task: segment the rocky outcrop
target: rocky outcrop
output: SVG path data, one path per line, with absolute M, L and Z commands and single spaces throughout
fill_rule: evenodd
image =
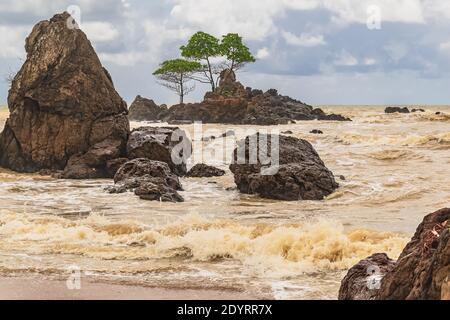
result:
M 198 164 L 193 167 L 189 171 L 186 176 L 187 177 L 195 177 L 199 178 L 204 177 L 216 177 L 225 175 L 225 171 L 205 164 Z
M 214 92 L 208 92 L 205 96 L 204 101 L 200 103 L 176 105 L 169 109 L 169 114 L 162 120 L 171 122 L 176 121 L 200 121 L 207 123 L 245 124 L 260 125 L 268 125 L 287 124 L 297 120 L 315 120 L 352 121 L 340 115 L 327 115 L 320 109 L 314 109 L 313 107 L 286 96 L 279 95 L 276 89 L 271 89 L 264 93 L 263 91 L 250 88 L 245 88 L 240 82 L 236 81 L 236 75 L 231 70 L 224 70 L 221 75 L 219 85 Z
M 385 113 L 389 114 L 392 113 L 410 113 L 410 110 L 406 107 L 388 107 L 385 109 Z
M 122 193 L 133 189 L 135 194 L 144 200 L 151 200 L 167 202 L 180 202 L 184 201 L 177 191 L 183 190 L 178 177 L 172 173 L 168 165 L 163 162 L 146 159 L 134 159 L 123 164 L 117 172 L 114 178 L 115 185 L 106 189 L 111 193 Z
M 63 176 L 69 178 L 87 178 L 104 176 L 107 162 L 124 154 L 129 131 L 126 104 L 115 90 L 110 75 L 103 67 L 88 39 L 80 29 L 68 27 L 69 13 L 57 14 L 48 21 L 42 21 L 35 26 L 26 40 L 25 48 L 27 53 L 26 61 L 13 80 L 8 99 L 10 116 L 0 137 L 0 165 L 21 172 L 36 172 L 43 169 L 56 171 L 65 169 Z
M 378 254 L 375 254 L 361 261 L 350 269 L 342 282 L 339 292 L 339 300 L 375 300 L 380 288 L 381 280 L 385 274 L 392 270 L 396 262 L 383 253 Z
M 335 191 L 338 187 L 332 172 L 327 169 L 317 153 L 309 142 L 292 137 L 273 135 L 262 135 L 258 134 L 248 137 L 239 143 L 233 154 L 233 164 L 230 165 L 230 169 L 233 173 L 235 182 L 240 192 L 248 194 L 257 194 L 264 198 L 292 201 L 301 200 L 321 200 Z M 271 167 L 269 164 L 272 147 L 274 152 Z M 278 142 L 279 148 L 275 147 Z M 266 160 L 264 155 L 268 155 Z
M 192 150 L 192 143 L 187 137 L 184 131 L 174 127 L 140 127 L 131 132 L 127 145 L 127 155 L 129 159 L 144 158 L 152 160 L 165 162 L 176 175 L 181 176 L 185 175 L 187 171 L 186 166 L 186 160 L 190 157 Z
M 159 106 L 152 100 L 142 97 L 138 95 L 130 106 L 128 118 L 132 121 L 157 121 L 165 117 L 168 113 L 168 109 L 166 105 Z
M 440 300 L 446 293 L 450 272 L 450 209 L 442 209 L 425 217 L 411 240 L 407 245 L 396 262 L 385 274 L 378 289 L 370 294 L 370 299 L 385 300 Z M 340 292 L 345 299 L 357 299 L 364 290 L 358 290 L 360 277 L 354 276 L 355 272 L 363 262 L 361 262 L 351 269 L 342 283 Z M 377 266 L 382 268 L 384 259 L 380 261 L 371 261 Z
M 392 300 L 439 300 L 441 297 L 441 288 L 444 281 L 450 273 L 450 209 L 443 209 L 425 217 L 422 223 L 418 227 L 416 232 L 401 254 L 393 270 L 386 275 L 382 281 L 380 291 L 377 298 L 383 300 L 387 299 Z

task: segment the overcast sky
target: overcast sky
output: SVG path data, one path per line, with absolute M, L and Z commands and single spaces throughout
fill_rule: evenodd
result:
M 81 26 L 92 42 L 102 62 L 111 73 L 117 89 L 128 103 L 138 94 L 154 99 L 158 103 L 174 103 L 178 100 L 172 93 L 156 83 L 152 73 L 162 60 L 179 57 L 179 47 L 194 33 L 201 30 L 217 36 L 230 32 L 237 32 L 242 35 L 258 60 L 237 76 L 244 85 L 263 89 L 276 88 L 282 93 L 312 104 L 450 104 L 450 1 L 446 0 L 179 0 L 57 0 L 0 0 L 0 104 L 6 104 L 8 85 L 3 79 L 20 68 L 24 58 L 24 40 L 34 24 L 74 5 L 79 7 Z M 205 92 L 205 87 L 197 86 L 197 90 L 187 100 L 199 100 Z

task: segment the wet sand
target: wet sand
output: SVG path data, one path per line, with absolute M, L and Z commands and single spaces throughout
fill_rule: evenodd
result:
M 0 277 L 0 300 L 254 300 L 254 296 L 239 292 L 214 290 L 194 289 L 175 289 L 144 287 L 93 282 L 84 279 L 79 290 L 69 290 L 65 281 L 59 280 L 53 280 L 36 277 Z

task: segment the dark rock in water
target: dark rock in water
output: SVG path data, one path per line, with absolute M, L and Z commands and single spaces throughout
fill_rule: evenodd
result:
M 346 121 L 350 119 L 336 115 L 327 115 L 324 113 L 320 115 L 312 113 L 313 107 L 286 96 L 279 95 L 276 89 L 271 89 L 264 93 L 263 91 L 250 88 L 245 88 L 241 83 L 236 81 L 236 75 L 231 70 L 224 70 L 221 75 L 219 85 L 215 91 L 206 94 L 203 102 L 192 104 L 183 104 L 174 106 L 169 109 L 169 114 L 166 119 L 170 124 L 174 121 L 201 121 L 204 123 L 219 123 L 238 124 L 261 125 L 270 125 L 287 124 L 292 123 L 296 120 L 314 120 L 320 117 L 326 120 L 331 120 Z
M 171 171 L 167 163 L 145 159 L 135 159 L 124 163 L 117 172 L 114 178 L 115 186 L 106 189 L 111 193 L 122 193 L 127 190 L 134 190 L 136 195 L 145 200 L 157 200 L 175 202 L 182 202 L 183 198 L 176 192 L 183 189 L 178 177 Z
M 323 134 L 323 131 L 317 129 L 315 129 L 309 132 L 312 134 Z
M 192 150 L 192 142 L 187 138 L 186 133 L 178 128 L 166 127 L 141 127 L 132 131 L 127 145 L 127 154 L 129 159 L 142 158 L 146 158 L 152 160 L 161 161 L 167 163 L 172 171 L 179 176 L 185 175 L 187 171 L 186 166 L 186 160 L 190 157 Z
M 450 273 L 450 209 L 442 209 L 425 217 L 423 221 L 417 229 L 415 234 L 403 251 L 393 269 L 383 278 L 377 298 L 383 300 L 441 300 L 441 289 L 444 282 Z
M 225 175 L 225 171 L 205 164 L 197 164 L 188 172 L 186 176 L 189 177 L 214 177 L 221 176 Z
M 439 300 L 446 295 L 450 272 L 450 209 L 442 209 L 425 217 L 423 221 L 418 227 L 412 239 L 407 245 L 396 262 L 392 265 L 385 257 L 375 262 L 372 257 L 366 260 L 385 271 L 378 289 L 367 298 L 381 300 Z M 362 274 L 361 266 L 365 264 L 360 263 L 350 270 L 347 276 L 343 281 L 340 291 L 340 298 L 350 299 L 365 298 L 367 293 L 360 285 Z
M 390 259 L 385 253 L 378 253 L 361 261 L 350 269 L 345 277 L 342 281 L 339 293 L 339 300 L 375 300 L 380 287 L 381 281 L 385 274 L 391 271 L 395 265 L 395 261 Z
M 190 120 L 171 120 L 167 122 L 171 125 L 190 125 L 194 123 L 194 121 Z
M 301 200 L 321 200 L 335 191 L 338 186 L 331 171 L 327 169 L 312 145 L 306 141 L 292 137 L 272 135 L 262 135 L 258 134 L 249 137 L 240 142 L 233 155 L 234 160 L 230 168 L 234 175 L 235 182 L 240 192 L 248 194 L 257 194 L 264 198 L 292 201 Z M 278 141 L 279 145 L 279 153 L 275 150 L 275 154 L 279 154 L 279 162 L 269 167 L 267 159 L 262 159 L 260 154 L 268 154 L 270 159 L 272 145 Z M 267 148 L 267 153 L 263 152 L 264 148 Z M 258 160 L 253 164 L 253 158 Z
M 138 95 L 130 106 L 128 118 L 133 121 L 157 121 L 165 117 L 168 113 L 168 109 L 166 105 L 159 106 L 152 100 L 142 97 Z
M 288 130 L 281 133 L 283 134 L 290 135 L 294 133 L 290 130 Z
M 443 113 L 441 112 L 436 112 L 435 115 L 441 115 Z
M 0 165 L 21 172 L 36 172 L 42 169 L 63 170 L 69 162 L 69 166 L 65 171 L 64 176 L 72 178 L 102 177 L 105 170 L 105 165 L 107 161 L 124 154 L 129 131 L 126 104 L 115 90 L 109 74 L 102 66 L 93 48 L 84 33 L 76 28 L 68 28 L 68 22 L 71 18 L 68 12 L 54 16 L 51 20 L 38 23 L 33 29 L 26 41 L 27 58 L 21 69 L 15 77 L 9 92 L 8 101 L 10 116 L 0 137 Z
M 425 112 L 425 110 L 420 108 L 421 109 L 413 109 L 412 108 L 411 113 L 423 112 L 421 113 Z
M 410 113 L 409 109 L 406 107 L 388 107 L 385 109 L 385 113 L 389 113 L 387 114 L 394 113 Z
M 344 175 L 340 175 L 339 178 L 340 180 L 345 181 L 346 181 L 346 177 Z
M 233 130 L 229 130 L 218 137 L 220 138 L 224 138 L 232 136 L 235 136 L 235 131 Z M 206 141 L 205 142 L 217 139 L 217 137 L 215 136 L 210 136 L 208 137 L 204 137 L 200 140 L 202 141 Z

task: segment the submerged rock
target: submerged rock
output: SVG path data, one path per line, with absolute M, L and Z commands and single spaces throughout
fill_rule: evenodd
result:
M 413 113 L 422 112 L 420 113 L 426 112 L 424 109 L 420 108 L 418 109 L 412 109 L 411 112 Z
M 166 105 L 159 106 L 152 100 L 142 97 L 138 95 L 130 106 L 128 118 L 132 121 L 157 121 L 166 116 L 168 112 L 168 109 Z
M 90 42 L 81 30 L 67 27 L 71 18 L 68 13 L 55 15 L 51 20 L 39 22 L 27 38 L 25 47 L 27 54 L 26 61 L 13 80 L 8 99 L 10 116 L 0 137 L 0 165 L 21 172 L 37 172 L 43 169 L 56 171 L 66 169 L 63 176 L 70 178 L 79 178 L 102 177 L 106 171 L 105 167 L 107 161 L 124 154 L 129 131 L 126 104 L 115 90 L 110 75 L 102 66 Z
M 342 281 L 339 293 L 338 300 L 375 300 L 380 288 L 380 283 L 385 274 L 392 270 L 396 262 L 383 253 L 378 253 L 361 261 L 350 269 L 345 277 Z
M 188 172 L 186 176 L 189 177 L 216 177 L 225 175 L 225 171 L 214 167 L 213 166 L 209 166 L 205 164 L 197 164 Z
M 385 113 L 389 113 L 387 114 L 394 113 L 410 113 L 409 109 L 406 107 L 388 107 L 385 109 Z
M 152 160 L 161 161 L 167 163 L 172 171 L 179 176 L 185 175 L 187 171 L 186 166 L 186 160 L 190 157 L 192 150 L 192 142 L 187 138 L 186 133 L 178 128 L 166 127 L 140 127 L 131 132 L 127 145 L 127 155 L 129 159 L 144 158 Z
M 313 130 L 309 132 L 312 134 L 321 134 L 319 135 L 323 134 L 323 131 L 316 129 Z
M 145 159 L 134 159 L 123 164 L 117 172 L 114 178 L 115 186 L 106 188 L 111 193 L 122 193 L 133 189 L 136 195 L 145 200 L 155 200 L 167 202 L 180 202 L 184 201 L 177 191 L 183 190 L 178 177 L 171 171 L 167 163 Z
M 381 268 L 385 265 L 389 266 L 381 280 L 378 290 L 369 293 L 362 288 L 360 282 L 361 276 L 354 272 L 362 266 L 361 262 L 351 269 L 342 283 L 340 294 L 340 298 L 350 299 L 367 298 L 381 300 L 439 300 L 447 294 L 450 271 L 450 209 L 442 209 L 425 217 L 423 221 L 418 227 L 412 239 L 407 245 L 393 266 L 386 258 L 374 260 L 369 257 L 368 261 Z
M 240 192 L 248 194 L 257 194 L 264 198 L 292 201 L 303 200 L 321 200 L 335 191 L 338 187 L 332 172 L 327 169 L 317 153 L 309 142 L 292 137 L 273 135 L 262 135 L 258 134 L 248 137 L 239 143 L 233 154 L 234 163 L 230 165 L 230 169 L 233 173 L 235 182 Z M 279 145 L 279 150 L 274 149 L 276 156 L 280 159 L 271 164 L 267 163 L 271 156 L 271 149 L 277 141 Z M 261 154 L 267 155 L 269 159 L 261 159 Z M 263 148 L 267 148 L 265 153 Z

